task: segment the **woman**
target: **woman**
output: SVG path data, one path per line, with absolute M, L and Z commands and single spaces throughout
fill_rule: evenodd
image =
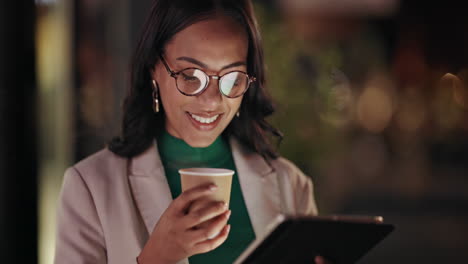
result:
M 137 263 L 232 263 L 255 237 L 261 236 L 269 222 L 281 213 L 294 214 L 317 214 L 311 181 L 288 161 L 277 156 L 267 137 L 281 134 L 264 120 L 273 110 L 272 103 L 265 90 L 263 55 L 258 31 L 251 4 L 248 0 L 216 1 L 155 0 L 144 28 L 133 60 L 130 90 L 125 102 L 122 135 L 103 150 L 68 169 L 65 175 L 58 213 L 58 233 L 55 263 Z M 184 167 L 221 167 L 235 170 L 231 198 L 230 211 L 224 204 L 203 199 L 209 194 L 216 191 L 216 186 L 200 186 L 181 193 L 179 176 L 177 170 Z

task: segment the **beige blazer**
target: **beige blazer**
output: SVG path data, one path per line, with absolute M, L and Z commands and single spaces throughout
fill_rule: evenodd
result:
M 136 258 L 144 246 L 159 218 L 171 202 L 172 198 L 156 144 L 140 155 L 130 159 L 122 158 L 105 149 L 80 162 L 66 171 L 60 196 L 57 217 L 58 221 L 55 264 L 127 264 L 136 263 Z M 270 222 L 279 214 L 316 214 L 317 210 L 313 195 L 312 181 L 290 162 L 282 158 L 268 163 L 258 154 L 246 151 L 235 139 L 230 141 L 243 195 L 256 237 L 262 236 Z M 177 264 L 188 264 L 188 260 L 184 259 Z

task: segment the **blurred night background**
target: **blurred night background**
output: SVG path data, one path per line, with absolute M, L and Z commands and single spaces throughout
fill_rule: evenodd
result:
M 278 106 L 278 112 L 270 119 L 286 136 L 279 146 L 281 154 L 295 163 L 314 180 L 317 202 L 321 214 L 349 214 L 382 215 L 386 221 L 396 225 L 396 230 L 358 263 L 468 263 L 468 9 L 464 1 L 380 0 L 256 0 L 255 7 L 263 37 L 266 56 L 268 86 Z M 1 262 L 52 264 L 55 230 L 55 209 L 64 171 L 70 165 L 105 146 L 108 141 L 119 132 L 122 99 L 128 84 L 129 59 L 141 26 L 150 6 L 151 0 L 19 0 L 0 2 L 0 256 Z

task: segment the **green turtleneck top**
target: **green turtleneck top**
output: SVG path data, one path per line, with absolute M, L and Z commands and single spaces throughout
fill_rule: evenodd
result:
M 182 140 L 174 137 L 165 132 L 157 137 L 158 149 L 173 198 L 175 198 L 181 194 L 181 184 L 178 170 L 182 168 L 199 167 L 224 168 L 236 171 L 233 177 L 230 204 L 230 209 L 232 212 L 228 223 L 232 226 L 227 240 L 220 247 L 210 252 L 193 256 L 189 258 L 190 264 L 227 263 L 232 263 L 246 248 L 255 238 L 255 236 L 241 190 L 231 150 L 228 142 L 220 136 L 209 146 L 204 148 L 195 148 L 190 146 Z

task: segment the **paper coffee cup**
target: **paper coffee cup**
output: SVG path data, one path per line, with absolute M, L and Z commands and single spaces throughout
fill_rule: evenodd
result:
M 210 184 L 214 184 L 219 188 L 209 197 L 216 201 L 223 201 L 229 206 L 232 181 L 232 177 L 234 173 L 234 170 L 215 168 L 186 168 L 184 169 L 180 169 L 179 172 L 181 179 L 182 191 L 183 191 L 202 185 Z

